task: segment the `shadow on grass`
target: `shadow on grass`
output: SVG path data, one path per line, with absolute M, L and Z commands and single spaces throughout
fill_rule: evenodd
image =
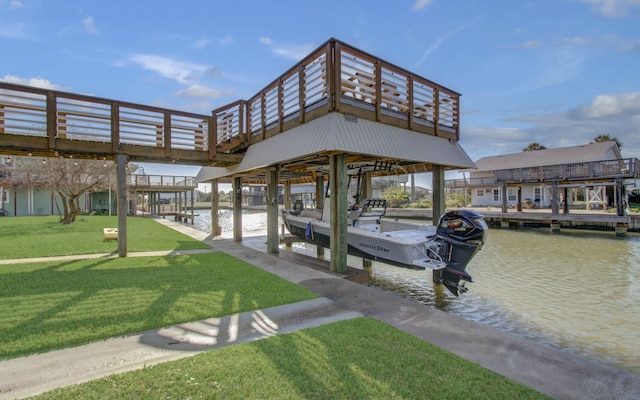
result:
M 548 397 L 505 378 L 372 318 L 357 318 L 351 320 L 332 323 L 266 339 L 206 352 L 187 358 L 101 379 L 77 386 L 62 388 L 48 394 L 43 398 L 94 398 L 109 399 L 130 398 L 134 392 L 138 398 L 160 398 L 169 396 L 173 398 L 268 399 L 409 399 L 542 399 Z
M 0 335 L 3 339 L 3 345 L 0 349 L 0 357 L 8 357 L 75 345 L 95 340 L 152 329 L 179 323 L 258 309 L 316 297 L 311 292 L 265 272 L 224 253 L 202 254 L 160 257 L 118 258 L 11 265 L 4 266 L 0 272 Z

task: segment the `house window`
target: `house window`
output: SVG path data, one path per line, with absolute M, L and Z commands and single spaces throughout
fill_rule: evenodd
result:
M 544 191 L 539 187 L 535 187 L 534 190 L 534 201 L 538 203 L 543 202 L 545 201 L 544 196 Z
M 477 197 L 483 197 L 485 192 L 484 189 L 477 189 L 476 194 Z
M 4 203 L 8 203 L 9 191 L 6 189 L 2 189 L 4 190 L 0 190 L 1 197 L 0 201 L 0 205 L 1 207 Z
M 517 189 L 515 188 L 508 188 L 507 191 L 507 197 L 509 202 L 515 202 L 517 199 Z
M 493 199 L 495 202 L 499 202 L 500 200 L 500 190 L 498 189 L 494 189 L 493 192 Z

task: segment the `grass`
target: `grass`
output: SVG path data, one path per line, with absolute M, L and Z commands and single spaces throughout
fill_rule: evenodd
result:
M 416 398 L 533 399 L 546 398 L 541 394 L 374 319 L 359 318 L 329 324 L 263 340 L 214 350 L 191 357 L 52 391 L 39 398 L 121 399 L 206 398 L 242 399 L 305 399 L 350 398 L 385 399 Z M 226 254 L 218 253 L 158 257 L 104 258 L 84 260 L 0 265 L 0 359 L 21 356 L 184 322 L 242 312 L 314 298 L 315 294 Z M 102 241 L 102 228 L 117 226 L 115 217 L 83 216 L 73 225 L 60 225 L 55 217 L 16 217 L 0 219 L 0 259 L 73 254 L 88 254 L 117 251 L 117 243 Z M 137 217 L 128 219 L 128 251 L 142 251 L 204 248 L 208 246 L 151 220 Z
M 413 336 L 371 318 L 359 318 L 353 320 L 337 322 L 267 339 L 211 351 L 187 358 L 52 391 L 36 398 L 41 399 L 305 399 L 461 399 L 547 399 L 544 395 L 440 349 Z
M 193 255 L 129 258 L 104 258 L 87 260 L 6 265 L 0 267 L 0 357 L 12 357 L 76 345 L 110 337 L 211 317 L 217 317 L 290 303 L 317 297 L 313 292 L 258 269 L 223 252 Z
M 118 241 L 104 241 L 103 228 L 112 227 L 118 227 L 116 216 L 88 216 L 84 215 L 78 217 L 75 223 L 66 225 L 59 224 L 59 217 L 52 216 L 10 217 L 0 218 L 0 259 L 14 259 L 23 258 L 118 252 Z M 129 252 L 165 250 L 183 250 L 209 248 L 206 244 L 158 223 L 152 219 L 139 217 L 128 217 L 127 222 L 127 248 Z

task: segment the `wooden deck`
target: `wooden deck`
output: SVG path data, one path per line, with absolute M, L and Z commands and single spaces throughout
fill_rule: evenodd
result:
M 208 166 L 228 166 L 240 163 L 248 146 L 330 113 L 339 112 L 382 123 L 452 140 L 459 141 L 460 94 L 436 83 L 337 40 L 330 39 L 248 100 L 239 100 L 213 111 L 210 115 L 194 113 L 77 94 L 0 82 L 0 154 L 84 158 L 100 160 L 114 160 L 116 155 L 126 155 L 130 161 L 172 163 Z

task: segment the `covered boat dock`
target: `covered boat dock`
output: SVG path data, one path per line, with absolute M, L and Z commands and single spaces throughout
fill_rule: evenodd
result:
M 474 164 L 459 144 L 460 134 L 460 94 L 450 89 L 335 39 L 331 38 L 248 100 L 240 100 L 212 111 L 211 116 L 90 96 L 5 83 L 0 83 L 0 154 L 115 160 L 117 164 L 119 256 L 126 257 L 126 193 L 127 181 L 126 166 L 129 161 L 198 165 L 203 167 L 196 182 L 211 182 L 215 202 L 218 182 L 232 182 L 234 192 L 234 238 L 241 241 L 241 184 L 267 184 L 268 252 L 277 254 L 279 241 L 278 228 L 277 185 L 284 184 L 286 193 L 291 184 L 315 182 L 318 192 L 323 193 L 325 179 L 330 183 L 332 224 L 331 269 L 337 273 L 346 269 L 347 168 L 368 163 L 376 167 L 367 176 L 433 172 L 434 213 L 440 215 L 444 210 L 444 170 L 473 168 Z M 215 230 L 217 224 L 215 211 L 212 220 Z

